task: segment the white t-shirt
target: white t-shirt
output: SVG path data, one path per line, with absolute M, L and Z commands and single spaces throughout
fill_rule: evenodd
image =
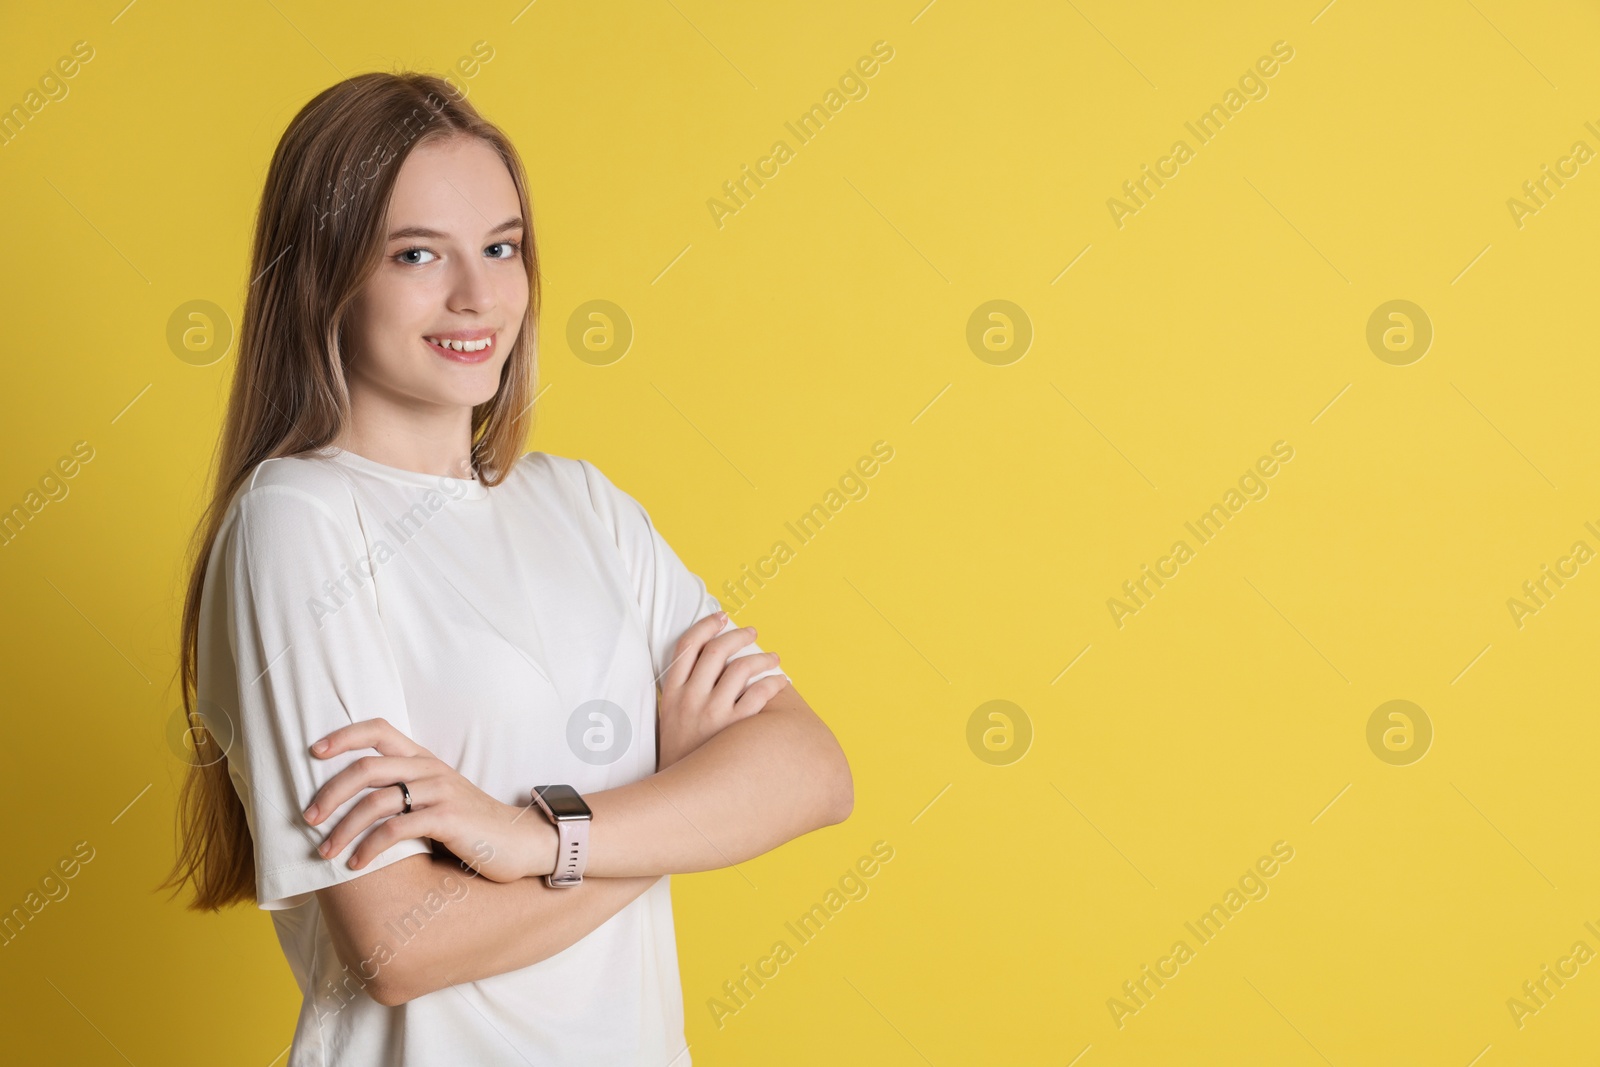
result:
M 198 709 L 223 748 L 253 836 L 259 906 L 268 911 L 304 998 L 287 1067 L 436 1067 L 443 1064 L 688 1066 L 669 882 L 667 875 L 578 943 L 530 967 L 436 991 L 391 1009 L 361 991 L 382 963 L 351 970 L 340 964 L 314 892 L 433 849 L 425 839 L 403 840 L 355 872 L 346 865 L 360 837 L 335 858 L 322 859 L 314 849 L 368 790 L 363 790 L 314 828 L 300 815 L 322 783 L 369 749 L 318 760 L 308 746 L 342 725 L 380 716 L 502 803 L 527 805 L 534 785 L 565 782 L 588 794 L 654 774 L 656 685 L 685 629 L 721 606 L 656 531 L 645 509 L 587 461 L 528 451 L 501 484 L 410 472 L 332 448 L 261 462 L 231 503 L 210 557 L 200 610 Z M 454 862 L 437 890 L 388 926 L 390 955 L 398 960 L 420 927 L 483 883 Z

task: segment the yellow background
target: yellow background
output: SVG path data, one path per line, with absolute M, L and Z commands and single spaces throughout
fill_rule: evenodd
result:
M 169 868 L 180 761 L 168 747 L 184 546 L 198 510 L 232 360 L 195 368 L 167 348 L 166 320 L 186 300 L 214 300 L 238 320 L 253 214 L 275 140 L 304 101 L 343 75 L 407 65 L 443 71 L 483 40 L 495 54 L 467 83 L 472 102 L 509 132 L 527 161 L 547 278 L 536 449 L 590 458 L 643 503 L 681 556 L 715 590 L 755 561 L 879 439 L 895 456 L 742 612 L 849 752 L 858 796 L 852 818 L 734 869 L 674 879 L 688 1038 L 696 1064 L 1572 1064 L 1592 1061 L 1600 1014 L 1600 963 L 1590 963 L 1519 1029 L 1505 1003 L 1600 925 L 1594 668 L 1600 565 L 1591 562 L 1519 630 L 1505 602 L 1600 522 L 1593 314 L 1600 163 L 1590 163 L 1519 229 L 1505 202 L 1600 124 L 1594 68 L 1600 13 L 1580 2 L 1117 4 L 832 3 L 776 6 L 682 0 L 617 4 L 175 4 L 10 5 L 0 19 L 6 108 L 79 39 L 96 55 L 0 154 L 8 344 L 0 502 L 9 510 L 80 439 L 96 456 L 0 555 L 4 594 L 6 911 L 81 839 L 97 854 L 0 957 L 8 1058 L 21 1062 L 269 1065 L 290 1040 L 299 996 L 263 913 L 197 916 L 150 890 Z M 1255 500 L 1120 630 L 1105 605 L 1279 439 L 1296 451 Z M 1269 887 L 1119 1030 L 1107 1003 L 1280 839 L 1296 850 Z M 720 1029 L 706 1004 L 881 839 L 895 858 Z M 1394 298 L 1421 305 L 1436 331 L 1425 358 L 1402 368 L 1378 360 L 1364 339 L 1372 310 Z M 1368 716 L 1391 698 L 1418 703 L 1435 728 L 1431 751 L 1409 767 L 1384 764 L 1366 744 Z M 624 359 L 594 367 L 565 344 L 571 312 L 597 298 L 624 308 L 637 334 Z M 1023 359 L 995 367 L 967 347 L 968 317 L 994 298 L 1020 305 L 1035 333 Z M 967 746 L 968 717 L 996 698 L 1023 708 L 1034 738 L 1020 762 L 991 766 Z M 881 39 L 895 54 L 812 143 L 796 147 L 785 129 Z M 1208 146 L 1183 130 L 1281 39 L 1295 55 Z M 1105 202 L 1182 137 L 1196 156 L 1119 230 Z M 706 202 L 782 137 L 796 155 L 720 230 Z

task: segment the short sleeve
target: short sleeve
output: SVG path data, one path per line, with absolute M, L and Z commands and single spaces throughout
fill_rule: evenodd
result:
M 216 694 L 218 700 L 234 697 L 237 733 L 227 756 L 234 785 L 246 810 L 254 844 L 258 907 L 276 911 L 304 904 L 312 892 L 378 870 L 406 856 L 431 853 L 431 842 L 415 838 L 396 843 L 358 871 L 347 866 L 356 846 L 382 819 L 347 845 L 342 854 L 324 860 L 315 849 L 370 788 L 358 793 L 313 827 L 302 816 L 317 790 L 340 770 L 372 750 L 356 750 L 323 760 L 310 753 L 310 745 L 339 727 L 380 716 L 410 737 L 411 729 L 398 669 L 380 618 L 372 576 L 358 547 L 362 542 L 329 505 L 311 493 L 286 485 L 251 488 L 238 499 L 236 515 L 221 552 L 228 596 L 218 623 L 226 628 L 236 667 L 236 692 Z
M 676 644 L 691 625 L 723 608 L 699 576 L 688 569 L 654 526 L 645 508 L 613 483 L 590 461 L 579 460 L 593 508 L 614 540 L 633 585 L 635 596 L 644 620 L 657 685 L 672 661 Z M 732 654 L 730 660 L 764 651 L 754 641 Z M 775 666 L 752 676 L 745 687 L 765 677 L 788 675 Z M 730 617 L 719 634 L 738 628 Z

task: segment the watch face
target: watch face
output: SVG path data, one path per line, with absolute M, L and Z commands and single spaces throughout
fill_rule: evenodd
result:
M 544 786 L 537 791 L 556 819 L 570 819 L 591 817 L 591 810 L 576 790 L 569 785 L 560 784 Z

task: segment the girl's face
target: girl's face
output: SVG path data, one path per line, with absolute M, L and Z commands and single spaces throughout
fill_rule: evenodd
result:
M 529 297 L 529 281 L 520 253 L 526 225 L 509 171 L 491 146 L 470 136 L 418 145 L 400 167 L 388 209 L 384 258 L 354 300 L 347 339 L 351 352 L 347 375 L 352 395 L 365 391 L 383 410 L 462 407 L 470 419 L 470 408 L 490 400 L 497 391 L 502 366 L 518 336 Z M 456 341 L 464 352 L 438 343 Z

